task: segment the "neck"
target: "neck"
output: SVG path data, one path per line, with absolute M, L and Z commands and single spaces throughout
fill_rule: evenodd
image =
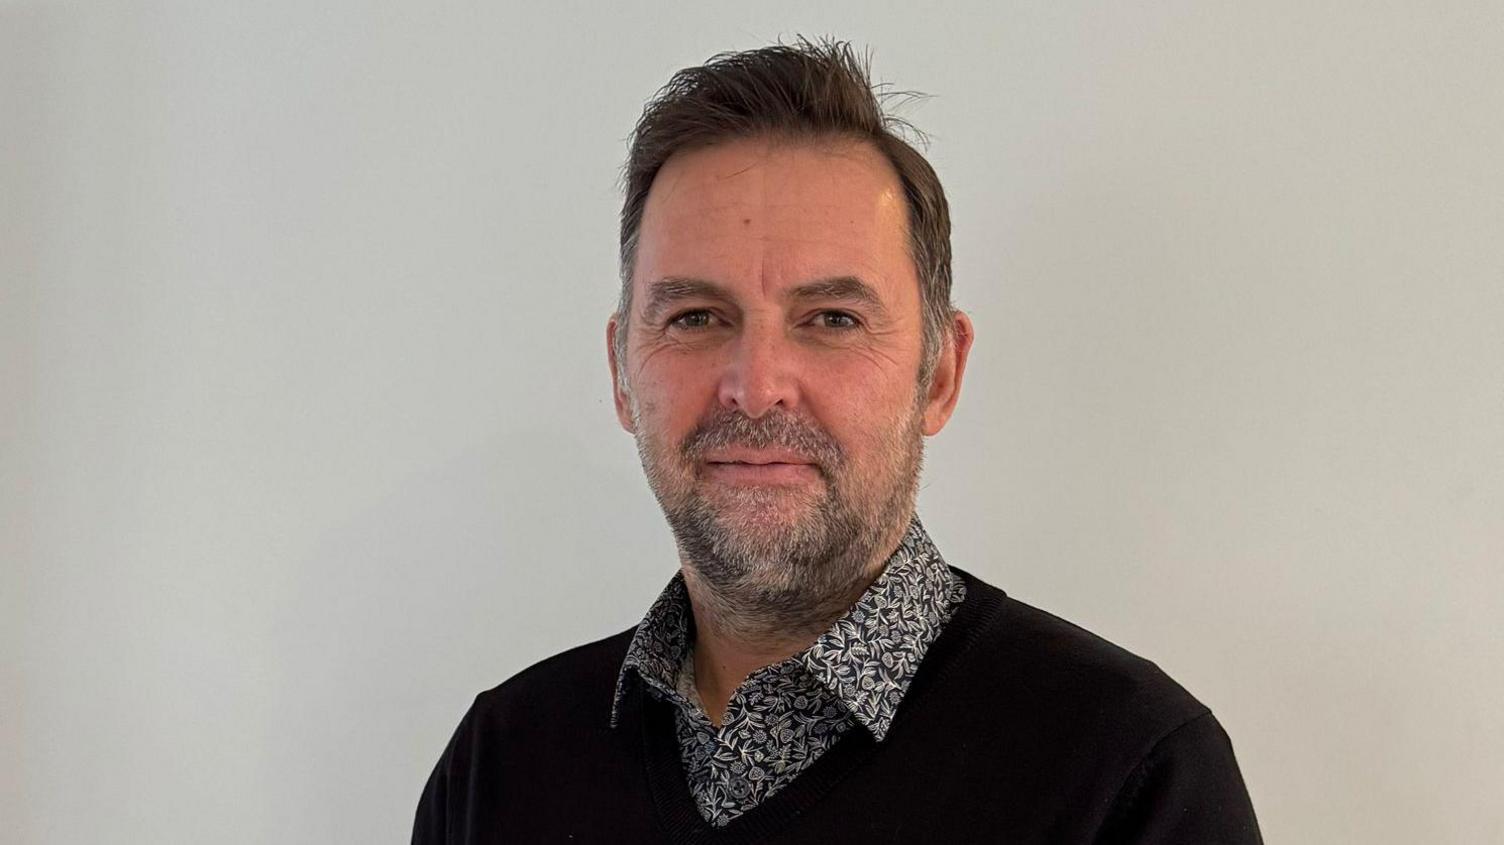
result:
M 702 624 L 697 621 L 693 655 L 696 690 L 707 715 L 715 726 L 719 726 L 735 689 L 752 673 L 761 668 L 781 662 L 807 648 L 816 637 L 785 638 L 777 641 L 755 641 L 728 634 L 711 624 Z M 697 620 L 703 615 L 696 604 L 695 613 Z
M 693 647 L 695 685 L 706 713 L 714 725 L 719 726 L 727 706 L 736 689 L 751 674 L 761 668 L 779 663 L 809 648 L 828 627 L 857 600 L 876 575 L 866 579 L 839 599 L 831 602 L 822 615 L 824 622 L 799 631 L 757 629 L 747 630 L 737 625 L 736 620 L 744 617 L 733 611 L 728 613 L 715 596 L 686 569 L 685 580 L 695 621 L 695 637 Z
M 694 660 L 695 684 L 707 715 L 717 727 L 736 688 L 754 671 L 783 661 L 809 648 L 839 617 L 849 610 L 878 576 L 908 525 L 905 519 L 892 537 L 885 537 L 877 548 L 884 550 L 864 567 L 862 576 L 841 591 L 801 613 L 802 624 L 790 626 L 788 617 L 775 608 L 747 607 L 723 595 L 697 575 L 695 568 L 687 562 L 681 566 L 695 622 Z

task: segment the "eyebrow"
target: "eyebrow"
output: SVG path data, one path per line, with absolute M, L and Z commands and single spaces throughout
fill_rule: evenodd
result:
M 736 298 L 724 287 L 712 281 L 681 277 L 666 277 L 651 284 L 643 309 L 644 321 L 653 322 L 665 311 L 678 302 L 691 299 L 707 299 L 733 304 Z M 863 304 L 886 319 L 888 312 L 876 290 L 856 276 L 837 276 L 817 280 L 797 286 L 785 292 L 782 299 L 801 302 L 836 300 Z

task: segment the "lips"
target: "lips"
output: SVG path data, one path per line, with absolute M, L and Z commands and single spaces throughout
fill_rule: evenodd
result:
M 711 450 L 704 457 L 706 477 L 717 482 L 739 486 L 760 486 L 769 485 L 782 486 L 807 484 L 822 477 L 818 466 L 808 458 L 796 452 L 780 449 L 733 448 Z
M 733 450 L 720 450 L 707 454 L 705 458 L 706 462 L 712 464 L 737 464 L 763 466 L 773 464 L 808 465 L 814 463 L 809 459 L 791 451 L 775 450 L 731 449 Z
M 713 461 L 705 465 L 703 478 L 714 483 L 736 486 L 784 486 L 805 485 L 818 481 L 821 477 L 817 468 L 810 463 Z

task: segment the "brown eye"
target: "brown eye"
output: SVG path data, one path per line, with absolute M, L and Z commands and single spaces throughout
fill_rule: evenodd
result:
M 696 310 L 682 313 L 669 321 L 670 327 L 692 329 L 708 328 L 711 316 L 710 312 L 703 310 Z
M 827 311 L 820 314 L 820 322 L 823 327 L 834 329 L 852 329 L 858 327 L 859 323 L 853 316 L 845 312 L 835 311 Z

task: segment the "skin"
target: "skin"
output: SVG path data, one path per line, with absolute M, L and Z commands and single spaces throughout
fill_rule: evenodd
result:
M 651 484 L 675 531 L 695 621 L 695 681 L 707 714 L 718 725 L 736 688 L 750 673 L 803 651 L 866 590 L 898 543 L 912 513 L 924 437 L 939 433 L 955 408 L 974 331 L 968 316 L 956 311 L 928 384 L 920 384 L 922 325 L 918 277 L 908 251 L 906 204 L 897 174 L 873 146 L 860 141 L 750 138 L 676 154 L 660 170 L 649 193 L 641 226 L 624 362 L 615 355 L 618 318 L 607 320 L 607 346 L 617 415 L 624 429 L 635 436 Z M 697 541 L 685 525 L 696 518 L 720 546 Z M 850 295 L 853 287 L 865 288 L 867 300 Z

